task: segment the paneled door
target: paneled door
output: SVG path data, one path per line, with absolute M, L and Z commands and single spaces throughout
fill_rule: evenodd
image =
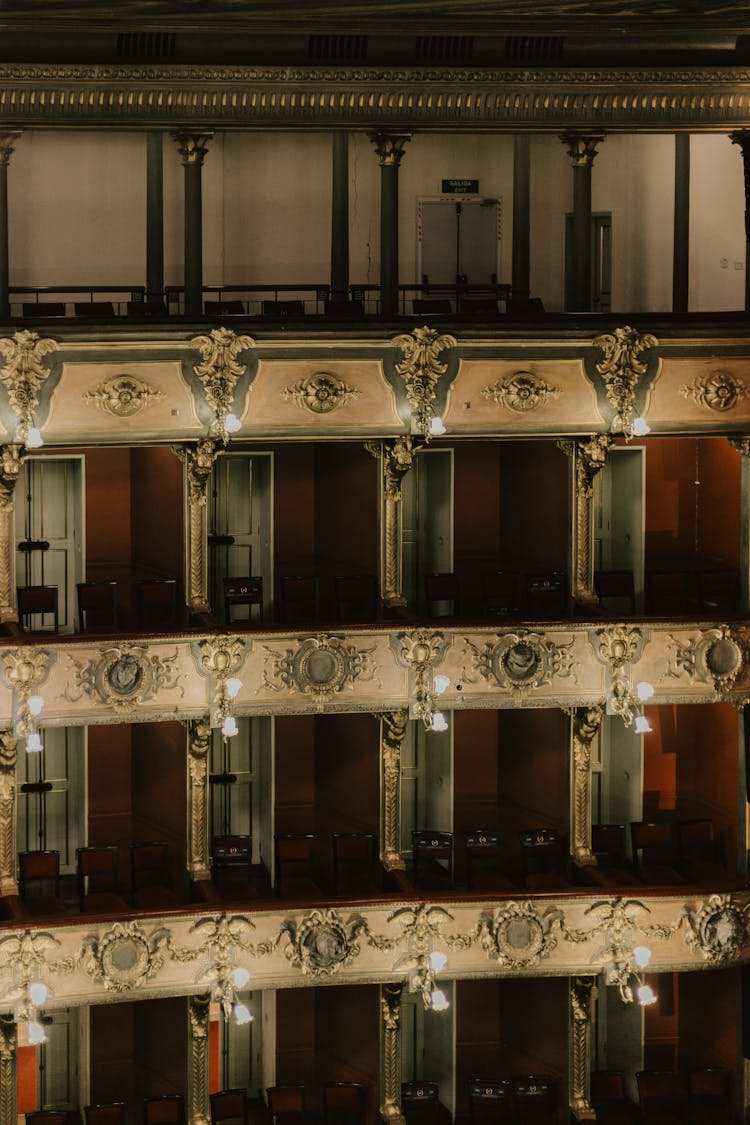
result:
M 269 617 L 273 591 L 272 552 L 273 535 L 272 516 L 272 454 L 243 454 L 229 453 L 218 458 L 215 464 L 209 490 L 209 585 L 212 605 L 219 620 L 224 620 L 223 581 L 224 577 L 259 576 L 263 578 L 264 612 Z

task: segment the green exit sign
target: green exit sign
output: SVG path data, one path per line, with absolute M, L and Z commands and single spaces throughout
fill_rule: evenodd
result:
M 478 179 L 443 179 L 441 182 L 442 185 L 441 190 L 442 194 L 478 194 L 479 190 L 479 183 Z

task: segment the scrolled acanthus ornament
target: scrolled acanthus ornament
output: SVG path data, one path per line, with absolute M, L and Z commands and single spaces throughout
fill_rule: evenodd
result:
M 163 949 L 169 941 L 169 930 L 161 928 L 148 935 L 137 922 L 117 922 L 100 937 L 87 937 L 82 944 L 84 968 L 96 983 L 111 991 L 126 992 L 136 989 L 155 976 L 164 964 Z
M 558 942 L 551 928 L 563 916 L 559 910 L 551 910 L 541 915 L 531 901 L 523 902 L 510 902 L 492 915 L 485 913 L 480 916 L 476 934 L 478 941 L 490 959 L 499 961 L 505 968 L 524 969 L 537 964 L 553 951 Z
M 628 438 L 632 437 L 635 418 L 635 400 L 640 378 L 646 374 L 648 365 L 638 358 L 646 349 L 658 347 L 658 340 L 651 334 L 642 334 L 628 325 L 597 337 L 592 342 L 594 347 L 601 349 L 604 353 L 604 359 L 595 366 L 605 383 L 607 399 L 615 411 L 610 427 L 612 432 L 624 434 Z
M 687 924 L 684 933 L 686 944 L 712 965 L 721 965 L 739 956 L 747 940 L 747 916 L 748 906 L 741 908 L 733 901 L 731 895 L 713 894 L 695 911 L 684 910 L 684 919 Z
M 203 385 L 208 403 L 215 413 L 215 420 L 211 427 L 211 434 L 226 443 L 229 436 L 226 419 L 232 414 L 234 394 L 238 380 L 247 370 L 246 365 L 239 362 L 237 357 L 244 351 L 254 347 L 254 340 L 247 335 L 238 336 L 229 328 L 219 328 L 211 331 L 210 335 L 197 336 L 190 340 L 190 347 L 198 351 L 204 361 L 195 366 L 195 373 Z
M 503 407 L 518 413 L 525 413 L 544 407 L 550 399 L 557 397 L 560 393 L 560 389 L 548 383 L 530 371 L 520 370 L 493 383 L 482 388 L 482 397 Z
M 99 384 L 91 390 L 83 394 L 83 401 L 88 405 L 94 406 L 114 417 L 133 417 L 145 408 L 163 399 L 165 394 L 132 375 L 121 375 Z
M 281 396 L 285 401 L 293 401 L 300 407 L 318 415 L 330 413 L 360 396 L 362 391 L 351 386 L 327 372 L 319 372 L 282 389 Z
M 550 681 L 553 677 L 574 678 L 573 641 L 560 645 L 546 639 L 544 634 L 523 629 L 516 632 L 504 634 L 494 640 L 490 639 L 480 645 L 465 636 L 466 650 L 472 660 L 472 670 L 477 673 L 491 686 L 507 689 L 520 699 Z M 465 678 L 471 680 L 468 673 Z
M 374 647 L 360 648 L 353 644 L 348 644 L 340 637 L 324 634 L 317 634 L 298 641 L 296 649 L 288 648 L 283 652 L 264 645 L 267 655 L 264 674 L 264 686 L 276 691 L 285 688 L 310 697 L 321 707 L 346 688 L 353 689 L 355 681 L 367 682 L 373 679 L 374 673 L 372 654 Z
M 703 630 L 699 637 L 682 639 L 670 634 L 672 654 L 666 675 L 675 678 L 684 675 L 712 685 L 716 694 L 724 694 L 733 688 L 737 680 L 742 679 L 747 671 L 748 659 L 748 643 L 742 634 L 726 625 Z
M 152 700 L 158 692 L 178 689 L 183 696 L 184 690 L 179 683 L 180 676 L 175 669 L 178 653 L 177 648 L 169 657 L 149 654 L 147 646 L 125 643 L 101 651 L 99 659 L 84 663 L 68 653 L 68 658 L 75 669 L 73 690 L 67 687 L 63 697 L 74 703 L 84 696 L 113 708 L 117 714 L 128 714 L 144 703 Z
M 0 380 L 6 387 L 10 404 L 19 421 L 15 437 L 18 442 L 26 442 L 30 431 L 34 426 L 34 415 L 39 403 L 39 391 L 51 372 L 43 363 L 43 357 L 59 348 L 58 342 L 51 339 L 41 339 L 36 332 L 24 330 L 14 334 L 12 338 L 0 338 L 0 354 L 5 357 L 6 362 L 0 369 Z
M 683 385 L 680 390 L 684 396 L 711 410 L 718 412 L 725 412 L 734 408 L 748 393 L 748 388 L 744 381 L 728 371 L 721 369 L 712 372 L 690 384 Z
M 447 371 L 447 364 L 440 361 L 438 357 L 443 350 L 457 346 L 457 340 L 453 337 L 425 326 L 416 329 L 409 335 L 405 334 L 397 336 L 391 341 L 392 345 L 401 349 L 404 354 L 404 360 L 396 365 L 396 370 L 404 380 L 408 402 L 414 412 L 414 430 L 429 440 L 436 388 L 440 376 Z

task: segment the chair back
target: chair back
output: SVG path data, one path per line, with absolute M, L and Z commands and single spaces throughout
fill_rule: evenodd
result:
M 514 1112 L 512 1084 L 507 1080 L 498 1080 L 486 1081 L 474 1079 L 469 1082 L 469 1114 L 471 1125 L 491 1125 L 514 1122 L 515 1117 Z
M 21 899 L 26 899 L 31 885 L 33 885 L 33 893 L 59 895 L 59 875 L 60 855 L 59 851 L 53 850 L 19 852 L 19 891 Z
M 81 633 L 110 628 L 114 630 L 118 629 L 118 589 L 116 581 L 105 581 L 101 582 L 91 582 L 77 583 L 78 628 Z
M 527 575 L 526 586 L 526 598 L 528 614 L 534 619 L 547 619 L 564 617 L 567 613 L 567 578 L 564 571 L 550 571 Z
M 327 1125 L 360 1125 L 364 1115 L 366 1096 L 366 1089 L 361 1083 L 347 1082 L 327 1082 L 323 1089 L 323 1101 L 324 1119 Z
M 42 619 L 42 628 L 44 624 L 43 618 L 51 614 L 53 618 L 52 632 L 57 633 L 59 629 L 58 608 L 58 587 L 49 585 L 34 585 L 23 587 L 17 587 L 17 604 L 19 619 L 19 624 L 22 630 L 28 631 L 29 619 L 33 616 L 39 615 Z
M 84 1107 L 84 1115 L 85 1125 L 125 1125 L 125 1102 L 119 1101 L 108 1103 L 94 1103 Z
M 596 857 L 599 866 L 611 866 L 622 867 L 627 865 L 625 824 L 601 824 L 592 826 L 592 850 Z
M 447 881 L 453 879 L 453 833 L 428 829 L 412 831 L 412 852 L 415 882 L 419 885 L 420 881 L 430 874 L 444 875 Z
M 118 847 L 113 846 L 90 846 L 78 848 L 76 854 L 79 891 L 82 900 L 86 893 L 99 892 L 117 892 L 117 875 Z M 95 1125 L 112 1125 L 108 1122 L 96 1122 Z
M 281 620 L 289 623 L 302 622 L 316 622 L 319 616 L 319 582 L 317 576 L 299 576 L 287 575 L 280 578 L 281 608 Z
M 262 303 L 262 315 L 266 316 L 285 317 L 290 317 L 303 316 L 305 311 L 304 306 L 304 300 L 264 300 Z
M 677 858 L 672 825 L 668 822 L 631 822 L 631 834 L 633 857 L 636 867 L 647 866 L 652 864 L 671 865 L 675 862 Z
M 217 1125 L 221 1122 L 231 1122 L 237 1125 L 247 1125 L 248 1117 L 248 1097 L 246 1088 L 233 1088 L 210 1094 L 210 1109 L 212 1125 Z
M 28 1112 L 24 1115 L 27 1125 L 70 1125 L 71 1117 L 71 1112 L 66 1110 L 40 1110 L 36 1111 Z
M 245 315 L 246 311 L 243 301 L 238 299 L 231 299 L 229 300 L 206 300 L 204 303 L 204 310 L 207 315 Z
M 705 612 L 713 612 L 719 610 L 735 611 L 739 608 L 740 576 L 738 571 L 734 569 L 714 568 L 699 569 L 697 575 L 699 608 Z
M 427 614 L 431 617 L 455 616 L 461 612 L 461 589 L 458 574 L 451 572 L 425 574 L 425 593 Z
M 522 616 L 524 607 L 524 598 L 523 579 L 520 572 L 507 571 L 483 572 L 481 578 L 483 615 L 489 617 L 506 617 L 510 618 Z
M 277 893 L 281 893 L 286 880 L 304 879 L 312 878 L 313 870 L 313 860 L 314 834 L 279 834 L 274 837 L 275 849 L 275 868 Z
M 368 623 L 376 620 L 378 607 L 376 578 L 372 575 L 354 575 L 342 576 L 334 576 L 334 589 L 337 620 L 342 622 L 359 623 Z
M 74 311 L 76 316 L 85 317 L 114 317 L 114 307 L 112 301 L 92 301 L 85 302 L 74 302 Z
M 696 609 L 698 601 L 696 575 L 694 571 L 684 570 L 649 571 L 646 576 L 647 598 L 647 609 L 650 614 L 684 614 Z
M 716 1067 L 690 1069 L 687 1079 L 687 1089 L 690 1103 L 692 1110 L 701 1109 L 709 1110 L 713 1108 L 728 1110 L 730 1105 L 731 1077 L 729 1070 Z
M 143 1098 L 143 1119 L 144 1125 L 185 1125 L 185 1100 L 183 1096 L 178 1094 L 168 1094 Z
M 489 869 L 493 871 L 499 870 L 501 859 L 501 837 L 499 832 L 476 828 L 466 832 L 465 837 L 467 880 L 471 890 L 475 876 Z
M 563 839 L 555 829 L 547 828 L 537 828 L 522 831 L 520 835 L 522 856 L 525 876 L 536 875 L 562 875 L 565 861 Z
M 603 1070 L 591 1072 L 591 1100 L 595 1107 L 598 1102 L 621 1101 L 626 1099 L 625 1081 L 624 1072 L 616 1070 Z
M 673 1070 L 644 1070 L 636 1073 L 636 1079 L 641 1110 L 657 1109 L 662 1112 L 671 1113 L 678 1113 L 682 1099 L 679 1075 Z
M 22 314 L 24 318 L 31 317 L 66 317 L 66 306 L 65 302 L 22 302 Z M 30 1116 L 27 1114 L 27 1121 Z
M 438 314 L 450 314 L 452 311 L 452 305 L 450 300 L 446 298 L 414 298 L 412 301 L 413 312 L 418 315 L 427 314 L 431 315 Z
M 554 1078 L 544 1075 L 529 1075 L 515 1078 L 512 1081 L 517 1121 L 524 1124 L 533 1122 L 537 1125 L 554 1125 L 557 1121 L 557 1084 Z
M 178 625 L 177 602 L 177 584 L 174 578 L 150 579 L 139 580 L 136 584 L 137 616 L 139 629 L 150 628 L 174 628 Z
M 304 1113 L 305 1103 L 305 1090 L 303 1085 L 278 1085 L 266 1089 L 269 1114 L 275 1119 L 277 1115 L 300 1114 Z
M 717 862 L 718 858 L 717 849 L 717 843 L 714 833 L 714 825 L 712 820 L 705 818 L 679 822 L 677 829 L 679 853 L 682 860 L 693 861 Z
M 212 866 L 215 877 L 221 878 L 222 874 L 231 870 L 248 869 L 252 863 L 252 838 L 248 835 L 226 835 L 214 837 L 212 844 Z
M 253 621 L 253 608 L 257 608 L 256 621 L 263 622 L 263 581 L 261 576 L 228 577 L 223 579 L 225 623 L 234 623 L 231 613 L 231 609 L 236 606 L 247 607 L 247 621 Z
M 146 886 L 163 886 L 169 883 L 169 845 L 163 841 L 154 841 L 134 844 L 130 844 L 130 863 L 132 888 L 136 890 Z
M 373 833 L 355 833 L 334 833 L 332 838 L 335 888 L 337 893 L 346 890 L 371 886 L 373 879 L 375 859 L 375 839 Z
M 606 602 L 614 602 L 616 605 L 608 605 L 604 607 L 615 611 L 622 610 L 630 615 L 635 615 L 635 589 L 633 572 L 629 570 L 615 570 L 611 571 L 597 570 L 594 575 L 594 589 L 602 605 Z
M 407 1120 L 430 1121 L 436 1121 L 439 1113 L 439 1087 L 437 1082 L 431 1081 L 401 1083 L 401 1107 Z

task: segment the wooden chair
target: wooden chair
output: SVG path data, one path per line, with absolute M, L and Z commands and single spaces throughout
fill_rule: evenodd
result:
M 266 1089 L 267 1103 L 272 1125 L 300 1125 L 307 1120 L 305 1108 L 305 1089 L 303 1085 L 278 1085 Z
M 82 913 L 95 913 L 108 914 L 128 911 L 128 905 L 119 894 L 117 876 L 118 850 L 116 846 L 89 846 L 77 848 L 77 869 L 80 909 Z M 112 1125 L 108 1122 L 97 1122 L 96 1125 Z
M 695 1068 L 690 1070 L 687 1077 L 687 1091 L 690 1125 L 730 1125 L 734 1120 L 731 1097 L 731 1073 L 723 1068 L 711 1067 L 709 1068 Z
M 436 298 L 415 298 L 411 301 L 414 314 L 420 315 L 425 314 L 429 315 L 442 314 L 448 314 L 452 313 L 452 305 L 450 299 Z
M 143 1099 L 143 1125 L 185 1125 L 186 1118 L 185 1101 L 184 1096 L 177 1094 L 167 1094 L 148 1097 Z
M 654 615 L 684 615 L 697 610 L 698 602 L 696 575 L 692 570 L 657 570 L 646 572 L 647 608 L 648 613 Z
M 335 894 L 340 895 L 353 895 L 364 896 L 377 894 L 379 890 L 376 876 L 375 853 L 375 839 L 372 833 L 351 832 L 343 833 L 339 832 L 332 835 Z
M 66 306 L 65 302 L 22 302 L 22 315 L 24 318 L 35 317 L 66 317 Z
M 437 1125 L 440 1114 L 439 1089 L 438 1083 L 433 1081 L 401 1083 L 401 1106 L 407 1125 Z
M 87 302 L 74 302 L 74 312 L 77 317 L 115 317 L 114 306 L 111 301 L 91 301 Z
M 60 896 L 60 877 L 59 873 L 60 857 L 59 851 L 53 850 L 19 852 L 19 895 L 28 913 L 35 917 L 62 915 L 68 913 Z
M 246 1088 L 233 1088 L 216 1092 L 210 1095 L 210 1112 L 212 1125 L 248 1125 L 248 1097 Z
M 515 1121 L 512 1084 L 507 1080 L 497 1080 L 485 1081 L 473 1078 L 469 1083 L 469 1115 L 470 1125 L 512 1125 Z
M 722 883 L 728 880 L 728 872 L 723 862 L 715 834 L 713 821 L 706 818 L 681 821 L 677 827 L 678 849 L 678 866 L 681 873 L 691 882 Z
M 52 632 L 57 633 L 59 629 L 58 606 L 58 587 L 50 585 L 33 585 L 35 586 L 17 587 L 17 604 L 19 619 L 19 624 L 22 630 L 29 631 L 30 618 L 37 615 L 41 616 L 43 625 L 43 618 L 51 614 L 53 618 Z
M 499 833 L 476 828 L 465 833 L 467 881 L 469 890 L 505 893 L 512 893 L 518 890 L 502 869 L 502 859 L 501 838 Z
M 252 876 L 252 838 L 248 835 L 231 834 L 213 837 L 212 845 L 212 866 L 213 882 L 222 895 L 228 900 L 237 901 L 258 897 L 259 893 Z
M 667 886 L 685 883 L 686 879 L 678 870 L 678 856 L 672 824 L 666 822 L 633 822 L 631 826 L 632 851 L 635 873 L 642 882 L 652 886 Z
M 524 606 L 524 597 L 523 578 L 520 572 L 508 571 L 498 571 L 494 572 L 483 572 L 481 576 L 482 600 L 483 617 L 517 618 L 523 616 Z
M 531 1123 L 538 1125 L 556 1125 L 558 1120 L 557 1109 L 557 1084 L 554 1078 L 544 1075 L 530 1075 L 513 1078 L 512 1082 L 517 1124 L 524 1125 Z
M 564 874 L 567 860 L 563 837 L 553 828 L 535 828 L 522 831 L 520 837 L 525 886 L 529 889 L 537 891 L 567 890 L 571 887 Z
M 599 1125 L 633 1125 L 641 1119 L 637 1105 L 626 1095 L 624 1071 L 602 1070 L 591 1073 L 591 1102 L 596 1112 L 596 1119 Z
M 128 301 L 126 307 L 127 317 L 146 317 L 150 316 L 159 317 L 167 317 L 168 311 L 163 300 L 155 299 L 141 301 Z
M 40 1110 L 26 1113 L 25 1116 L 26 1125 L 72 1125 L 72 1113 L 68 1110 L 51 1110 Z M 76 1112 L 75 1114 L 80 1122 L 80 1115 Z
M 364 315 L 364 302 L 361 300 L 354 300 L 326 299 L 324 302 L 324 312 L 327 317 L 359 317 Z
M 369 623 L 377 620 L 378 601 L 376 578 L 372 575 L 334 576 L 334 590 L 337 621 L 349 623 Z
M 550 571 L 528 574 L 526 581 L 526 601 L 528 614 L 533 620 L 541 619 L 545 620 L 562 618 L 567 616 L 568 609 L 567 592 L 567 578 L 564 571 Z
M 85 1125 L 125 1125 L 125 1103 L 120 1101 L 105 1103 L 93 1103 L 84 1107 L 84 1117 Z
M 175 579 L 151 579 L 139 580 L 136 584 L 137 617 L 139 630 L 150 629 L 162 630 L 176 628 L 178 624 L 177 597 L 177 584 Z
M 415 884 L 420 889 L 447 891 L 453 889 L 453 834 L 449 832 L 424 829 L 412 832 L 412 850 L 414 877 Z
M 327 1082 L 323 1088 L 323 1115 L 325 1125 L 362 1125 L 364 1120 L 366 1104 L 366 1087 L 360 1083 L 348 1082 Z
M 461 613 L 462 603 L 460 581 L 458 575 L 452 572 L 425 574 L 425 587 L 426 609 L 428 617 L 445 617 L 456 616 Z
M 697 570 L 698 601 L 700 610 L 705 613 L 730 612 L 735 612 L 739 609 L 740 595 L 740 575 L 736 569 L 724 568 L 705 568 Z
M 261 576 L 228 577 L 223 579 L 225 624 L 234 626 L 238 623 L 237 619 L 231 619 L 231 607 L 244 606 L 248 609 L 247 619 L 248 623 L 263 621 L 263 581 Z M 253 617 L 253 609 L 257 607 L 257 617 Z
M 137 909 L 171 911 L 180 905 L 180 898 L 170 885 L 169 846 L 163 841 L 135 843 L 130 845 L 130 859 L 131 881 L 133 904 Z
M 594 583 L 595 591 L 603 608 L 615 613 L 621 613 L 631 616 L 635 615 L 636 610 L 634 577 L 632 571 L 626 570 L 615 570 L 609 571 L 599 570 L 594 573 Z
M 77 583 L 78 627 L 80 633 L 112 630 L 116 631 L 118 627 L 118 586 L 116 581 Z
M 305 899 L 322 897 L 323 893 L 314 876 L 314 866 L 313 851 L 315 838 L 313 834 L 280 834 L 275 836 L 275 887 L 277 896 L 284 898 L 298 898 Z
M 498 304 L 497 299 L 489 297 L 459 297 L 459 309 L 460 313 L 473 315 L 477 316 L 482 315 L 487 315 L 494 316 L 498 315 Z
M 623 886 L 637 886 L 639 882 L 627 857 L 626 846 L 626 832 L 625 825 L 620 824 L 592 825 L 592 849 L 597 864 L 582 866 L 579 870 L 583 883 L 608 888 Z
M 243 301 L 238 299 L 231 299 L 229 300 L 206 300 L 204 303 L 204 310 L 207 315 L 221 316 L 232 315 L 246 315 L 246 310 Z
M 305 624 L 317 622 L 319 616 L 319 582 L 317 576 L 297 576 L 287 575 L 280 578 L 281 620 L 286 623 L 295 624 Z
M 305 313 L 304 300 L 264 300 L 262 303 L 262 315 L 285 318 L 290 317 L 302 317 Z
M 684 1125 L 686 1114 L 685 1099 L 678 1074 L 674 1071 L 660 1070 L 644 1070 L 637 1072 L 636 1077 L 640 1105 L 643 1121 L 655 1125 Z

